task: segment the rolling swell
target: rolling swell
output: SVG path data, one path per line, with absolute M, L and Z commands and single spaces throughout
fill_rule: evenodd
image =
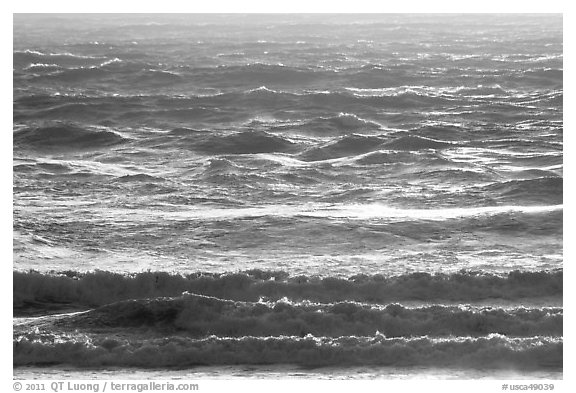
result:
M 314 82 L 321 82 L 324 77 L 333 73 L 319 69 L 315 69 L 307 67 L 294 67 L 277 64 L 254 63 L 242 65 L 225 65 L 212 68 L 202 68 L 189 70 L 203 75 L 202 80 L 212 85 L 224 84 L 227 86 L 233 85 L 235 80 L 238 85 L 253 84 L 262 84 L 284 86 L 306 84 Z
M 563 201 L 563 178 L 559 177 L 542 177 L 542 178 L 519 180 L 512 180 L 507 182 L 499 183 L 486 187 L 491 192 L 499 192 L 503 198 L 508 198 L 516 200 L 529 200 L 535 203 L 554 203 L 561 204 Z
M 538 298 L 562 299 L 563 270 L 550 271 L 515 271 L 502 275 L 473 272 L 462 272 L 450 274 L 440 274 L 416 273 L 387 277 L 380 275 L 359 275 L 346 278 L 338 277 L 292 276 L 283 271 L 276 272 L 256 270 L 233 274 L 199 273 L 185 276 L 160 272 L 148 272 L 129 275 L 100 271 L 86 273 L 68 272 L 61 274 L 42 274 L 34 272 L 13 272 L 14 294 L 13 300 L 15 312 L 24 314 L 41 310 L 44 304 L 53 303 L 68 307 L 72 305 L 81 308 L 100 306 L 123 300 L 169 296 L 179 296 L 184 292 L 192 293 L 237 301 L 257 302 L 260 298 L 276 301 L 285 297 L 294 301 L 307 300 L 324 303 L 351 301 L 371 303 L 388 303 L 400 301 L 477 301 L 497 298 L 511 300 Z
M 282 125 L 274 127 L 274 129 L 283 130 L 291 132 L 298 132 L 307 135 L 330 136 L 346 135 L 351 133 L 372 132 L 376 132 L 382 130 L 382 125 L 374 121 L 368 120 L 354 114 L 341 112 L 337 116 L 323 117 L 319 117 L 308 120 L 296 125 Z
M 188 147 L 204 153 L 215 154 L 247 154 L 262 153 L 283 152 L 293 150 L 296 144 L 283 137 L 270 134 L 263 131 L 246 131 L 222 136 L 218 135 L 212 135 L 196 140 L 191 141 Z
M 319 161 L 336 158 L 365 153 L 375 150 L 377 150 L 384 140 L 380 137 L 376 136 L 369 136 L 357 134 L 351 134 L 330 142 L 319 147 L 314 147 L 300 154 L 300 158 L 306 161 Z
M 78 149 L 91 149 L 107 147 L 119 144 L 125 142 L 127 139 L 113 131 L 96 129 L 85 128 L 70 124 L 57 124 L 57 125 L 41 127 L 31 128 L 15 131 L 13 135 L 14 146 L 29 147 L 39 149 L 57 149 L 61 150 Z

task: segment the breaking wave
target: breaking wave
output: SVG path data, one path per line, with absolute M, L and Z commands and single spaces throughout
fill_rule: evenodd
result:
M 419 337 L 413 338 L 387 338 L 382 335 L 367 337 L 347 336 L 335 338 L 307 336 L 256 337 L 252 336 L 237 338 L 211 336 L 202 340 L 176 336 L 156 338 L 147 337 L 139 340 L 129 339 L 121 337 L 90 340 L 74 337 L 45 333 L 41 339 L 23 337 L 13 342 L 14 366 L 58 364 L 66 364 L 82 367 L 120 366 L 125 367 L 188 367 L 198 365 L 255 364 L 295 364 L 309 367 L 358 365 L 458 367 L 533 369 L 561 369 L 563 364 L 563 345 L 561 339 L 550 337 L 511 338 L 495 334 L 478 338 L 464 337 L 442 338 Z
M 341 277 L 291 276 L 285 271 L 269 271 L 253 270 L 240 273 L 219 274 L 215 273 L 201 273 L 182 275 L 163 272 L 145 272 L 127 275 L 103 271 L 82 273 L 76 272 L 66 272 L 58 274 L 43 274 L 35 272 L 13 272 L 14 294 L 13 300 L 15 309 L 25 313 L 29 310 L 41 310 L 45 305 L 50 303 L 66 307 L 72 305 L 82 308 L 105 305 L 122 300 L 160 297 L 165 296 L 178 296 L 185 292 L 238 301 L 258 302 L 260 298 L 275 301 L 285 297 L 294 301 L 307 300 L 324 303 L 351 301 L 371 303 L 387 303 L 410 300 L 426 302 L 439 301 L 473 301 L 497 298 L 512 300 L 516 299 L 546 297 L 562 298 L 563 270 L 548 271 L 514 271 L 502 275 L 474 272 L 463 272 L 448 274 L 413 273 L 404 275 L 387 277 L 380 275 L 358 275 L 347 278 Z
M 163 331 L 184 332 L 190 336 L 201 337 L 213 334 L 221 337 L 264 336 L 303 336 L 307 335 L 335 337 L 351 335 L 366 336 L 378 332 L 388 337 L 431 335 L 436 336 L 477 336 L 495 333 L 512 336 L 562 335 L 562 308 L 475 308 L 464 306 L 443 306 L 439 305 L 411 308 L 396 304 L 381 306 L 353 302 L 315 303 L 307 301 L 294 303 L 284 299 L 266 302 L 240 302 L 186 293 L 179 297 L 120 301 L 58 322 L 58 325 L 89 330 L 96 327 L 119 328 L 135 328 L 139 327 L 156 328 Z

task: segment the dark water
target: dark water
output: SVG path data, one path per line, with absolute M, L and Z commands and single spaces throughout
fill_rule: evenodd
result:
M 274 364 L 350 367 L 462 367 L 474 370 L 509 368 L 527 371 L 562 370 L 563 72 L 562 17 L 557 15 L 387 15 L 15 15 L 14 22 L 13 80 L 14 84 L 14 304 L 16 316 L 53 316 L 14 320 L 14 366 L 73 365 L 81 367 L 190 367 L 195 365 Z M 51 315 L 63 311 L 86 311 L 79 314 Z

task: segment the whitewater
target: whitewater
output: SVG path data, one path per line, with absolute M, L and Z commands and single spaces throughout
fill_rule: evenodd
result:
M 80 379 L 103 375 L 112 378 L 202 377 L 307 378 L 502 378 L 505 374 L 523 378 L 561 379 L 563 374 L 563 31 L 562 15 L 438 15 L 412 14 L 318 15 L 192 15 L 105 15 L 14 14 L 13 55 L 13 365 L 15 378 L 71 376 Z

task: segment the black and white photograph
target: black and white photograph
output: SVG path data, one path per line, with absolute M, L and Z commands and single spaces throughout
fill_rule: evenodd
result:
M 139 13 L 136 6 L 133 13 L 14 13 L 12 31 L 12 370 L 14 380 L 131 380 L 289 379 L 324 380 L 539 380 L 546 391 L 563 377 L 563 13 L 357 13 Z

